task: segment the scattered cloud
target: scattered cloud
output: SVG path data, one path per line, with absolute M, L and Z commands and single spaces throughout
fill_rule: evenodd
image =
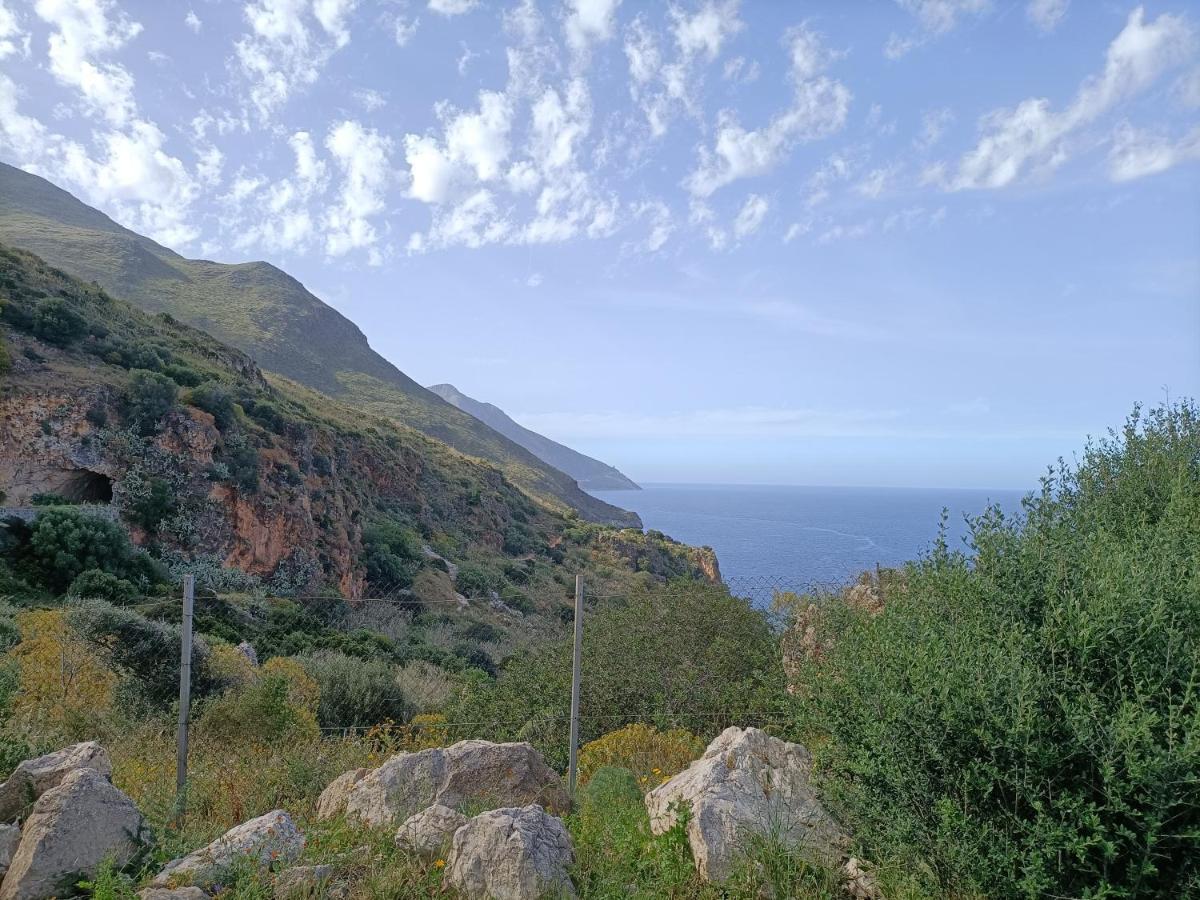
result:
M 429 0 L 428 7 L 431 11 L 447 17 L 457 16 L 470 12 L 478 6 L 478 0 Z
M 922 116 L 921 130 L 914 142 L 914 146 L 920 151 L 924 152 L 930 150 L 941 141 L 947 128 L 954 120 L 954 113 L 948 108 L 938 108 L 925 111 Z
M 755 233 L 761 226 L 770 208 L 770 202 L 761 195 L 751 194 L 739 211 L 735 219 L 733 228 L 735 236 L 739 239 L 745 238 Z
M 917 32 L 906 35 L 892 33 L 885 44 L 884 53 L 887 58 L 896 60 L 932 39 L 943 36 L 956 28 L 963 19 L 984 15 L 992 8 L 991 0 L 896 0 L 900 7 L 917 19 L 919 28 Z
M 1109 173 L 1114 181 L 1125 182 L 1160 173 L 1182 163 L 1200 159 L 1200 126 L 1195 127 L 1177 139 L 1173 139 L 1162 133 L 1140 130 L 1124 123 L 1117 131 L 1109 156 Z
M 930 170 L 929 179 L 954 190 L 1006 187 L 1033 170 L 1049 171 L 1063 164 L 1072 154 L 1071 138 L 1080 130 L 1131 97 L 1145 90 L 1169 69 L 1188 59 L 1194 44 L 1192 27 L 1184 17 L 1165 13 L 1148 23 L 1140 6 L 1131 13 L 1126 24 L 1108 48 L 1104 71 L 1085 80 L 1070 105 L 1056 113 L 1046 98 L 1028 98 L 1013 108 L 994 111 L 983 118 L 981 128 L 983 134 L 975 148 L 966 154 L 950 172 L 944 166 Z
M 739 123 L 736 112 L 726 109 L 718 114 L 715 140 L 712 148 L 701 146 L 699 164 L 685 180 L 685 185 L 694 196 L 706 197 L 734 181 L 767 173 L 780 163 L 797 143 L 819 139 L 840 130 L 845 123 L 851 96 L 844 84 L 825 75 L 824 71 L 835 56 L 824 45 L 821 37 L 806 26 L 800 26 L 790 31 L 785 40 L 791 61 L 790 74 L 794 94 L 792 104 L 761 129 L 747 130 Z
M 195 34 L 199 34 L 202 29 L 202 22 L 194 10 L 189 9 L 184 20 L 186 26 Z
M 592 44 L 605 42 L 611 39 L 615 32 L 616 12 L 621 0 L 566 0 L 567 15 L 564 25 L 565 32 L 568 44 L 578 60 L 585 60 Z
M 402 16 L 398 16 L 393 23 L 393 35 L 395 43 L 400 47 L 406 46 L 415 34 L 418 29 L 420 22 L 419 18 L 409 18 Z
M 1048 34 L 1052 32 L 1060 25 L 1068 10 L 1071 0 L 1030 0 L 1026 7 L 1026 17 L 1042 34 Z
M 21 28 L 17 14 L 7 7 L 4 0 L 0 0 L 0 60 L 19 52 L 24 56 L 29 56 L 30 35 Z
M 375 112 L 387 105 L 387 99 L 380 91 L 370 88 L 359 88 L 352 91 L 352 95 L 356 102 L 368 112 Z
M 738 84 L 747 84 L 752 83 L 758 79 L 761 73 L 759 63 L 754 60 L 748 60 L 741 55 L 727 60 L 723 68 L 723 79 Z
M 531 273 L 526 280 L 526 285 L 531 288 L 535 289 L 541 286 L 543 282 L 543 275 L 539 272 Z
M 640 250 L 650 253 L 655 253 L 665 246 L 674 231 L 675 227 L 671 211 L 667 204 L 658 199 L 635 204 L 632 209 L 632 213 L 635 219 L 648 221 L 650 226 L 649 232 L 639 246 Z
M 348 120 L 334 124 L 324 143 L 340 170 L 341 182 L 336 203 L 327 210 L 324 223 L 326 252 L 332 256 L 339 256 L 357 248 L 367 248 L 369 261 L 373 264 L 380 264 L 382 257 L 377 247 L 378 235 L 371 219 L 383 212 L 385 192 L 391 170 L 389 158 L 393 145 L 389 139 L 353 120 Z

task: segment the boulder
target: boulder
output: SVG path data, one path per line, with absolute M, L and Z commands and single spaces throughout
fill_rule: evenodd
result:
M 333 874 L 333 866 L 325 865 L 294 866 L 281 872 L 275 878 L 274 893 L 277 900 L 313 900 L 325 896 L 324 889 Z
M 205 847 L 168 864 L 151 882 L 152 887 L 170 887 L 182 884 L 197 886 L 207 889 L 219 884 L 236 862 L 243 857 L 252 859 L 261 870 L 266 871 L 275 863 L 287 864 L 295 861 L 303 850 L 304 838 L 289 815 L 284 810 L 275 810 L 233 828 Z
M 358 768 L 344 773 L 332 781 L 319 796 L 316 809 L 317 818 L 322 820 L 335 817 L 344 813 L 346 808 L 346 803 L 350 790 L 372 770 L 365 768 Z
M 884 896 L 876 878 L 873 866 L 855 857 L 851 857 L 842 865 L 842 873 L 844 880 L 843 888 L 847 895 L 854 900 L 884 900 Z
M 730 727 L 717 737 L 700 757 L 685 770 L 648 793 L 646 802 L 654 834 L 663 834 L 675 824 L 681 807 L 689 807 L 687 834 L 698 871 L 708 881 L 720 883 L 728 878 L 748 842 L 756 836 L 769 836 L 796 848 L 818 862 L 838 862 L 847 840 L 837 824 L 823 808 L 810 783 L 812 759 L 803 745 L 785 742 L 758 729 Z
M 68 892 L 77 880 L 94 875 L 106 858 L 119 867 L 131 862 L 150 838 L 146 822 L 132 800 L 108 781 L 98 770 L 78 768 L 66 774 L 57 786 L 45 791 L 38 799 L 22 830 L 20 842 L 0 888 L 0 900 L 39 900 Z
M 48 790 L 59 785 L 67 774 L 81 768 L 93 769 L 111 780 L 112 768 L 108 753 L 95 741 L 77 744 L 33 759 L 22 761 L 7 780 L 0 785 L 0 822 L 11 822 Z
M 10 866 L 19 844 L 21 833 L 20 828 L 14 825 L 0 825 L 0 879 L 5 874 Z
M 517 808 L 503 808 L 484 813 L 470 820 L 455 832 L 446 871 L 446 880 L 468 900 L 536 900 L 577 896 L 567 871 L 573 860 L 573 849 L 569 835 L 561 820 L 548 814 L 541 806 L 535 804 Z
M 159 888 L 147 888 L 138 892 L 137 897 L 141 900 L 208 900 L 209 895 L 199 888 L 190 886 L 175 889 Z
M 440 804 L 435 804 L 408 818 L 400 827 L 395 837 L 396 845 L 428 859 L 439 857 L 450 847 L 455 832 L 469 821 L 467 817 L 452 809 Z
M 540 754 L 528 743 L 496 743 L 469 739 L 448 747 L 398 754 L 364 777 L 349 790 L 345 807 L 347 816 L 371 827 L 393 825 L 434 804 L 455 808 L 467 802 L 479 802 L 496 806 L 538 803 L 555 810 L 568 810 L 569 802 L 561 777 L 546 765 Z

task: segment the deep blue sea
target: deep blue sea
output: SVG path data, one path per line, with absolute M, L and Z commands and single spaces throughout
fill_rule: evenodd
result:
M 829 586 L 848 582 L 864 570 L 903 563 L 927 550 L 935 540 L 943 508 L 949 510 L 948 531 L 952 546 L 959 546 L 967 531 L 964 515 L 979 515 L 991 501 L 1000 505 L 1008 514 L 1019 512 L 1023 492 L 1004 490 L 649 484 L 641 491 L 597 491 L 595 496 L 640 514 L 647 529 L 657 529 L 678 540 L 695 545 L 708 545 L 715 548 L 724 577 L 736 593 L 768 601 L 772 592 L 765 585 L 776 585 L 785 590 L 801 590 L 814 585 Z

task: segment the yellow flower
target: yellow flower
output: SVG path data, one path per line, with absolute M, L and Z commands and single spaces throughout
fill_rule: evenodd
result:
M 656 767 L 652 769 L 652 773 L 655 775 L 661 775 L 662 773 L 661 769 L 660 769 Z
M 446 864 L 444 859 L 438 858 L 434 863 L 434 867 L 438 869 L 444 868 Z

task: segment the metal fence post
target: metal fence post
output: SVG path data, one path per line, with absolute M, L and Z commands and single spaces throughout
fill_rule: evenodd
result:
M 181 818 L 184 812 L 188 756 L 188 729 L 190 709 L 190 694 L 194 593 L 194 575 L 188 574 L 183 576 L 183 610 L 181 634 L 179 712 L 177 735 L 177 815 Z
M 581 673 L 581 660 L 583 617 L 583 577 L 577 574 L 575 592 L 574 642 L 571 699 L 569 751 L 568 790 L 570 799 L 573 806 L 576 791 Z

